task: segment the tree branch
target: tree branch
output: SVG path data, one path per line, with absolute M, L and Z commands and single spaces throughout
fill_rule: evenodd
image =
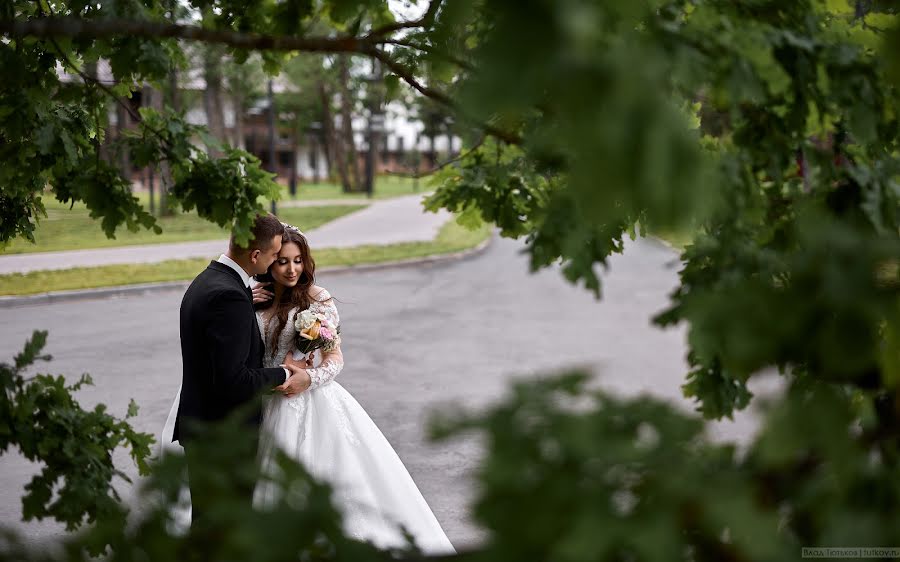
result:
M 423 95 L 448 107 L 467 120 L 472 121 L 472 119 L 467 118 L 457 103 L 444 93 L 421 84 L 408 70 L 394 60 L 385 52 L 375 48 L 371 48 L 366 53 L 379 60 L 395 74 Z M 489 134 L 510 144 L 522 144 L 522 139 L 518 134 L 503 130 L 486 123 L 479 123 L 477 126 Z
M 406 47 L 413 49 L 442 58 L 466 70 L 473 71 L 474 67 L 468 62 L 443 51 L 430 46 L 417 43 L 404 39 L 384 39 L 377 42 L 384 44 L 388 44 Z
M 442 4 L 442 0 L 432 0 L 422 19 L 423 21 L 423 25 L 428 26 L 432 25 L 436 16 L 437 12 Z
M 65 63 L 67 67 L 77 74 L 86 83 L 90 83 L 101 89 L 127 112 L 134 121 L 143 125 L 143 120 L 139 113 L 129 104 L 125 102 L 122 98 L 114 92 L 106 85 L 99 80 L 86 74 L 75 66 L 75 64 L 64 54 L 55 41 L 52 41 L 58 53 Z
M 437 12 L 441 4 L 441 0 L 432 0 L 429 5 L 425 13 L 422 17 L 416 20 L 392 23 L 373 30 L 369 33 L 369 37 L 380 37 L 400 30 L 421 27 L 430 27 L 433 23 Z
M 86 83 L 90 83 L 99 88 L 116 102 L 123 107 L 137 124 L 142 128 L 148 131 L 160 140 L 160 145 L 165 156 L 159 161 L 174 160 L 171 148 L 168 144 L 168 141 L 162 132 L 148 125 L 139 114 L 127 103 L 107 86 L 97 79 L 88 75 L 78 68 L 64 52 L 60 47 L 53 37 L 49 37 L 50 41 L 56 50 L 62 61 Z
M 169 38 L 224 44 L 235 48 L 251 50 L 294 51 L 325 53 L 356 53 L 377 59 L 421 94 L 452 109 L 460 115 L 465 116 L 456 103 L 445 93 L 422 84 L 406 69 L 377 47 L 380 39 L 373 35 L 358 37 L 288 37 L 205 29 L 195 26 L 140 20 L 114 19 L 92 20 L 70 17 L 50 17 L 24 21 L 0 21 L 0 34 L 16 37 L 26 36 L 41 37 L 67 36 L 72 37 L 105 38 L 125 35 L 150 39 Z M 478 128 L 510 144 L 522 144 L 521 136 L 485 123 L 475 123 Z M 433 18 L 440 0 L 434 0 L 422 20 Z
M 167 158 L 171 156 L 171 149 L 167 145 L 167 141 L 162 133 L 146 124 L 138 112 L 136 111 L 110 88 L 95 77 L 89 75 L 78 68 L 62 49 L 53 36 L 48 38 L 50 42 L 63 62 L 86 83 L 90 83 L 99 88 L 116 102 L 123 107 L 132 118 L 136 122 L 143 128 L 154 134 L 161 142 L 161 146 Z M 99 161 L 99 146 L 97 146 L 97 156 Z M 98 118 L 98 130 L 99 128 L 99 116 Z M 40 14 L 44 15 L 42 9 Z
M 64 36 L 70 37 L 105 38 L 126 35 L 145 38 L 171 38 L 222 44 L 241 49 L 343 53 L 362 52 L 366 40 L 354 37 L 283 37 L 250 33 L 205 29 L 195 26 L 141 20 L 117 19 L 88 20 L 66 16 L 58 17 L 38 18 L 26 21 L 0 21 L 0 33 L 9 36 L 26 36 L 41 37 Z
M 50 36 L 49 40 L 52 45 L 63 62 L 85 82 L 89 82 L 100 88 L 124 108 L 136 122 L 141 122 L 142 120 L 139 114 L 128 104 L 123 102 L 120 97 L 113 92 L 97 78 L 88 75 L 79 69 L 71 60 L 62 49 L 55 39 L 55 36 Z M 38 7 L 39 12 L 45 19 L 47 19 L 39 2 Z M 51 17 L 55 17 L 51 7 L 48 5 Z

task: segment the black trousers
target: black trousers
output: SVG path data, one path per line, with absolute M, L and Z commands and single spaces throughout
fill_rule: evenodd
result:
M 217 463 L 216 459 L 203 455 L 203 447 L 188 442 L 184 447 L 188 470 L 188 484 L 191 495 L 192 515 L 191 524 L 192 532 L 216 532 L 211 523 L 206 520 L 206 515 L 217 500 L 221 500 L 221 495 L 230 491 L 218 490 L 210 485 L 207 475 L 212 471 L 233 470 L 234 464 Z M 248 508 L 252 506 L 255 482 L 242 482 L 236 474 L 232 482 L 234 487 L 231 491 L 244 500 Z M 258 439 L 253 439 L 252 450 L 240 453 L 241 460 L 255 463 L 258 446 Z

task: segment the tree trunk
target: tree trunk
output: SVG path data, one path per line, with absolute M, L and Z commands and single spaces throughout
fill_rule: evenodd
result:
M 436 142 L 436 136 L 434 131 L 432 130 L 428 136 L 430 144 L 429 149 L 429 168 L 433 169 L 436 165 L 437 161 Z
M 207 125 L 210 133 L 214 138 L 223 143 L 227 141 L 224 120 L 224 112 L 222 102 L 222 76 L 221 59 L 224 53 L 222 47 L 215 45 L 203 45 L 203 66 L 206 85 L 204 92 L 204 105 L 207 118 Z M 206 148 L 210 157 L 217 158 L 222 154 L 218 147 L 210 146 Z
M 334 138 L 333 129 L 333 115 L 330 110 L 322 112 L 321 120 L 323 124 L 321 130 L 317 131 L 315 136 L 317 145 L 322 151 L 325 163 L 325 169 L 327 181 L 331 181 L 334 176 L 334 165 L 333 146 Z M 325 124 L 326 120 L 331 120 L 326 130 Z
M 449 124 L 445 124 L 445 130 L 447 141 L 447 160 L 448 160 L 454 157 L 453 136 L 453 132 L 450 127 Z
M 128 99 L 124 98 L 120 98 L 120 103 L 116 103 L 116 139 L 120 140 L 124 137 L 124 132 L 127 128 L 127 121 L 130 117 L 123 104 L 129 103 Z M 118 163 L 121 175 L 128 181 L 130 186 L 132 183 L 131 165 L 128 151 L 123 149 L 119 154 Z
M 234 127 L 234 146 L 242 150 L 246 150 L 244 135 L 244 113 L 245 115 L 244 99 L 242 94 L 235 92 L 232 97 L 235 124 Z
M 109 159 L 109 144 L 111 140 L 107 135 L 103 143 L 100 142 L 100 136 L 101 132 L 97 130 L 97 134 L 90 140 L 93 148 L 99 158 L 108 161 Z M 99 82 L 98 67 L 97 62 L 87 62 L 84 67 L 84 73 L 95 82 Z M 84 88 L 88 88 L 87 83 Z M 102 124 L 97 126 L 102 128 Z
M 149 211 L 151 215 L 155 215 L 155 209 L 154 166 L 152 164 L 145 169 L 145 184 L 148 191 L 149 203 Z M 141 100 L 142 105 L 149 108 L 153 108 L 156 102 L 157 93 L 149 85 L 143 85 Z
M 333 178 L 334 170 L 334 163 L 332 139 L 328 138 L 323 130 L 322 132 L 318 134 L 316 138 L 318 147 L 322 150 L 322 156 L 324 157 L 326 178 L 329 182 Z
M 330 153 L 330 160 L 329 169 L 334 168 L 338 175 L 344 192 L 351 191 L 351 187 L 342 144 L 338 138 L 334 129 L 334 118 L 331 111 L 331 98 L 324 81 L 320 80 L 317 85 L 322 106 L 323 124 L 323 130 L 326 141 L 326 145 L 331 148 L 326 149 L 326 154 Z
M 349 84 L 350 80 L 348 58 L 343 54 L 339 59 L 339 78 L 341 93 L 341 114 L 342 138 L 351 180 L 351 189 L 345 191 L 359 192 L 362 188 L 360 177 L 359 163 L 356 149 L 352 123 L 352 101 Z
M 318 150 L 321 143 L 315 135 L 311 135 L 310 138 L 308 147 L 309 153 L 309 161 L 312 172 L 312 180 L 314 184 L 320 183 L 319 166 L 319 157 Z
M 297 189 L 297 170 L 299 147 L 299 127 L 295 126 L 292 135 L 291 168 L 289 174 L 289 191 L 292 197 L 296 197 Z
M 167 159 L 160 163 L 160 182 L 159 199 L 160 203 L 159 208 L 161 216 L 170 216 L 174 215 L 174 211 L 168 200 L 168 192 L 172 188 L 174 181 L 170 163 Z M 177 69 L 173 66 L 169 71 L 166 87 L 165 103 L 175 111 L 179 112 L 181 108 L 180 94 L 179 90 Z M 159 108 L 163 105 L 163 97 L 160 95 L 154 97 L 160 99 Z
M 169 205 L 168 198 L 168 191 L 171 187 L 172 181 L 172 176 L 170 164 L 168 160 L 164 160 L 159 163 L 158 183 L 156 180 L 154 171 L 151 166 L 150 175 L 151 189 L 159 188 L 157 192 L 159 197 L 158 216 L 171 216 L 173 212 Z M 148 85 L 143 88 L 143 100 L 147 107 L 160 111 L 164 105 L 163 92 L 155 90 L 153 87 Z

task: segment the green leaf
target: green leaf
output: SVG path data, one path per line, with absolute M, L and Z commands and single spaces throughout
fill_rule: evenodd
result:
M 391 74 L 387 74 L 384 78 L 384 82 L 386 89 L 386 95 L 387 99 L 394 99 L 398 97 L 400 90 L 400 79 L 397 75 Z
M 136 402 L 132 398 L 129 403 L 126 418 L 134 417 L 138 414 L 139 408 Z

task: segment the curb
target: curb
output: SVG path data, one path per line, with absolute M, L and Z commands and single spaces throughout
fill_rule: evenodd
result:
M 186 289 L 191 281 L 172 281 L 170 282 L 148 283 L 88 289 L 62 291 L 20 296 L 0 296 L 0 310 L 32 305 L 40 305 L 85 300 L 120 297 L 179 289 Z M 486 240 L 471 248 L 453 253 L 437 254 L 415 258 L 377 263 L 326 267 L 318 269 L 317 273 L 328 274 L 340 274 L 366 272 L 423 265 L 439 264 L 444 262 L 459 261 L 476 256 L 484 252 L 492 243 L 497 234 L 492 232 Z

